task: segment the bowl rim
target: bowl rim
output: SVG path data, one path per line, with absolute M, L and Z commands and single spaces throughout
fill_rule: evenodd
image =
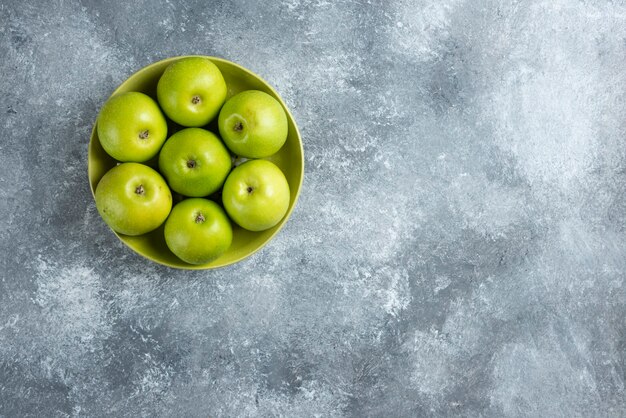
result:
M 177 61 L 181 59 L 196 57 L 205 58 L 235 67 L 239 70 L 261 81 L 279 102 L 282 106 L 293 125 L 300 150 L 301 169 L 299 175 L 299 179 L 293 203 L 289 208 L 287 212 L 274 231 L 267 237 L 263 243 L 249 253 L 240 256 L 228 262 L 209 266 L 203 265 L 195 265 L 189 264 L 185 266 L 169 264 L 150 255 L 145 254 L 134 248 L 128 243 L 115 231 L 109 227 L 109 228 L 125 246 L 129 248 L 136 254 L 155 263 L 171 268 L 181 270 L 209 270 L 223 268 L 237 263 L 253 255 L 262 249 L 281 231 L 291 215 L 297 204 L 302 187 L 304 178 L 304 167 L 305 163 L 303 143 L 300 132 L 294 117 L 286 104 L 273 86 L 260 76 L 254 72 L 232 61 L 222 58 L 214 56 L 198 55 L 182 55 L 165 58 L 147 65 L 135 71 L 124 80 L 107 98 L 107 100 L 111 97 L 119 93 L 127 82 L 140 73 L 153 67 Z M 91 181 L 93 170 L 90 158 L 92 154 L 93 142 L 97 127 L 97 115 L 91 131 L 88 148 L 87 159 L 87 178 L 95 205 L 95 190 Z

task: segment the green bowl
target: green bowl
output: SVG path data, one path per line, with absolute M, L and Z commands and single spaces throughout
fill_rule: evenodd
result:
M 180 269 L 208 269 L 222 267 L 238 262 L 259 250 L 274 237 L 287 221 L 296 203 L 302 185 L 304 169 L 304 158 L 301 137 L 293 117 L 276 91 L 263 79 L 247 69 L 224 59 L 212 57 L 206 57 L 216 64 L 223 74 L 228 87 L 228 98 L 242 91 L 252 89 L 264 91 L 278 100 L 286 111 L 289 127 L 287 142 L 277 153 L 266 159 L 275 163 L 284 173 L 290 186 L 291 196 L 290 204 L 286 216 L 273 228 L 260 232 L 250 232 L 233 224 L 233 242 L 228 251 L 217 259 L 207 264 L 195 265 L 186 263 L 175 256 L 168 248 L 165 242 L 162 226 L 154 231 L 140 236 L 128 236 L 116 233 L 119 239 L 138 254 L 157 263 Z M 169 58 L 146 66 L 131 76 L 116 89 L 113 94 L 134 91 L 142 92 L 156 99 L 156 88 L 158 80 L 168 65 L 186 56 Z M 97 184 L 106 172 L 118 163 L 102 149 L 94 123 L 88 151 L 88 173 L 92 194 L 94 194 Z M 209 125 L 212 131 L 217 132 L 214 121 L 213 126 Z

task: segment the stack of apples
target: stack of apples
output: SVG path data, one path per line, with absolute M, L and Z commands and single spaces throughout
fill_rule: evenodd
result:
M 129 92 L 112 96 L 103 106 L 97 119 L 97 133 L 103 149 L 119 163 L 102 177 L 95 190 L 96 207 L 104 220 L 116 233 L 135 236 L 149 233 L 164 224 L 164 238 L 169 249 L 182 260 L 191 264 L 203 264 L 219 258 L 230 246 L 233 238 L 232 222 L 249 231 L 263 231 L 277 225 L 287 212 L 290 200 L 289 185 L 282 171 L 274 163 L 263 159 L 276 153 L 286 142 L 288 131 L 287 117 L 281 103 L 266 93 L 255 90 L 243 91 L 226 100 L 228 88 L 219 68 L 207 58 L 191 57 L 176 61 L 167 67 L 157 85 L 157 101 L 142 92 Z M 168 137 L 168 118 L 182 128 Z M 205 127 L 217 117 L 219 136 Z

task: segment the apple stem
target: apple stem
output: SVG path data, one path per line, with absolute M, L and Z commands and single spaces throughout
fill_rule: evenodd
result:
M 236 122 L 233 128 L 236 132 L 239 132 L 243 130 L 243 124 L 240 122 Z
M 135 193 L 139 195 L 143 195 L 145 192 L 143 185 L 136 186 Z
M 144 139 L 148 138 L 149 134 L 149 131 L 147 130 L 142 130 L 144 131 L 140 132 L 139 137 L 140 139 Z
M 195 219 L 195 222 L 198 223 L 203 223 L 205 220 L 205 218 L 202 213 L 198 213 Z
M 199 96 L 198 95 L 194 95 L 196 96 L 193 96 L 192 101 L 191 99 L 192 103 L 192 104 L 196 104 L 200 103 L 201 100 Z
M 250 195 L 252 193 L 254 189 L 250 186 L 247 187 L 247 191 Z
M 196 162 L 193 160 L 188 160 L 187 163 L 187 167 L 190 168 L 194 168 L 196 166 Z

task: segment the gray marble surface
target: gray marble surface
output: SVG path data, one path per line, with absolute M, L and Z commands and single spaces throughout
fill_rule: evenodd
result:
M 83 1 L 31 2 L 0 1 L 0 416 L 135 416 L 438 417 L 624 417 L 626 413 L 625 375 L 626 327 L 626 3 L 603 1 L 308 1 Z M 307 170 L 300 201 L 288 225 L 265 249 L 241 263 L 218 271 L 188 272 L 173 270 L 146 261 L 123 246 L 98 217 L 85 176 L 89 133 L 101 105 L 116 86 L 137 69 L 162 58 L 186 53 L 222 56 L 252 69 L 273 84 L 290 106 L 303 134 Z

